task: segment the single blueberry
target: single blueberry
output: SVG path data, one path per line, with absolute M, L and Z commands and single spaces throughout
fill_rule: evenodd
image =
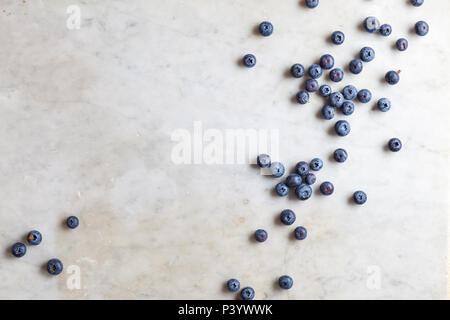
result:
M 307 236 L 307 229 L 302 226 L 298 226 L 294 231 L 294 235 L 297 240 L 302 240 L 306 238 Z
M 279 177 L 283 176 L 285 172 L 285 168 L 283 164 L 279 162 L 273 162 L 270 167 L 271 172 L 274 177 Z
M 310 198 L 312 194 L 312 190 L 310 186 L 306 184 L 302 184 L 296 188 L 295 191 L 296 194 L 299 200 L 306 200 Z
M 354 59 L 350 61 L 349 66 L 349 70 L 354 74 L 358 74 L 362 71 L 363 67 L 362 61 L 358 59 Z
M 331 94 L 332 90 L 330 86 L 326 84 L 320 86 L 319 91 L 320 95 L 324 97 L 328 97 Z
M 290 189 L 285 183 L 281 182 L 277 184 L 275 190 L 276 188 L 276 193 L 280 196 L 285 196 L 289 193 Z
M 77 228 L 79 224 L 79 220 L 78 218 L 74 216 L 69 216 L 71 217 L 68 217 L 66 222 L 68 227 L 72 229 L 73 229 Z
M 243 58 L 243 63 L 245 66 L 250 68 L 255 66 L 256 62 L 256 57 L 252 54 L 246 54 Z
M 258 166 L 262 168 L 266 168 L 270 167 L 271 163 L 271 159 L 269 155 L 265 154 L 262 154 L 257 156 L 257 162 Z
M 371 92 L 367 89 L 363 89 L 359 91 L 357 95 L 357 99 L 362 103 L 367 103 L 371 100 L 372 96 Z
M 300 78 L 304 75 L 305 71 L 303 65 L 299 64 L 293 64 L 290 70 L 292 76 L 296 78 Z
M 316 181 L 316 177 L 313 173 L 309 173 L 305 176 L 305 180 L 304 178 L 306 184 L 311 185 L 315 183 Z
M 334 187 L 332 183 L 328 181 L 324 181 L 320 186 L 320 190 L 323 195 L 331 195 L 334 191 Z
M 408 47 L 408 43 L 407 39 L 403 38 L 401 38 L 396 41 L 396 46 L 399 51 L 405 51 Z
M 303 177 L 304 175 L 305 177 L 308 172 L 309 174 L 309 165 L 308 163 L 304 161 L 301 161 L 297 163 L 295 169 L 298 174 Z
M 378 109 L 383 112 L 387 112 L 391 107 L 391 103 L 389 99 L 385 98 L 382 98 L 378 100 L 377 105 Z
M 385 36 L 389 36 L 392 32 L 392 28 L 391 25 L 387 24 L 383 24 L 382 26 L 381 24 L 380 31 L 381 35 Z
M 389 140 L 388 145 L 389 149 L 394 152 L 397 152 L 401 150 L 402 146 L 402 145 L 401 141 L 397 138 L 393 138 Z
M 336 161 L 341 163 L 346 161 L 348 156 L 348 155 L 345 149 L 340 148 L 335 150 L 333 156 Z
M 317 80 L 313 79 L 308 79 L 305 84 L 305 89 L 309 92 L 314 92 L 318 90 L 319 86 Z
M 343 79 L 344 75 L 344 71 L 338 68 L 334 68 L 336 69 L 331 70 L 329 76 L 331 81 L 335 82 L 339 82 Z
M 308 70 L 309 75 L 314 79 L 315 79 L 319 78 L 322 74 L 322 68 L 317 64 L 313 64 Z
M 367 196 L 365 192 L 361 191 L 357 191 L 353 194 L 353 198 L 356 204 L 362 205 L 363 204 L 367 201 Z
M 333 107 L 340 108 L 344 102 L 345 101 L 344 98 L 343 94 L 339 92 L 332 92 L 330 96 L 330 105 Z
M 331 36 L 331 40 L 334 44 L 339 45 L 341 45 L 345 40 L 345 36 L 343 32 L 339 31 L 334 31 Z
M 255 292 L 253 288 L 249 287 L 246 287 L 242 289 L 240 294 L 242 299 L 245 300 L 253 300 L 255 296 Z
M 259 229 L 255 231 L 254 236 L 256 241 L 261 242 L 265 242 L 267 240 L 268 236 L 267 232 L 266 231 L 262 229 Z
M 314 171 L 319 171 L 323 166 L 323 161 L 319 158 L 315 158 L 311 160 L 310 165 L 310 169 Z
M 354 106 L 353 102 L 349 101 L 345 101 L 342 106 L 341 109 L 342 113 L 345 115 L 351 115 L 354 111 Z
M 357 88 L 352 85 L 348 85 L 346 86 L 345 86 L 342 92 L 345 100 L 352 100 L 356 97 L 357 93 Z
M 240 288 L 240 282 L 236 279 L 229 279 L 227 283 L 227 287 L 230 291 L 235 292 L 239 290 Z
M 40 244 L 42 240 L 42 236 L 40 232 L 35 230 L 28 232 L 27 240 L 30 245 L 38 245 Z
M 293 285 L 293 280 L 290 276 L 284 275 L 280 277 L 278 282 L 280 287 L 283 289 L 290 289 Z
M 338 120 L 335 125 L 335 129 L 336 133 L 340 136 L 345 136 L 349 134 L 351 129 L 350 126 L 350 124 L 345 120 Z
M 424 2 L 424 0 L 410 0 L 410 2 L 413 6 L 417 7 L 421 6 Z
M 335 108 L 329 105 L 326 105 L 322 108 L 321 112 L 324 119 L 329 120 L 333 119 L 335 115 Z
M 320 59 L 320 64 L 321 68 L 328 70 L 329 69 L 333 68 L 334 64 L 334 60 L 333 56 L 329 54 L 324 54 Z
M 314 8 L 318 6 L 319 2 L 319 0 L 303 0 L 305 1 L 305 5 L 309 8 Z
M 290 209 L 286 209 L 281 212 L 280 217 L 281 222 L 286 225 L 291 225 L 295 222 L 296 218 L 296 217 L 295 213 L 291 210 Z
M 55 258 L 48 261 L 47 266 L 47 271 L 52 275 L 57 275 L 61 273 L 63 269 L 63 265 L 61 261 L 60 260 Z
M 424 21 L 418 21 L 415 25 L 415 30 L 416 34 L 420 36 L 424 36 L 428 33 L 429 29 L 429 25 Z
M 259 31 L 261 34 L 262 35 L 266 37 L 271 35 L 273 32 L 273 27 L 272 23 L 271 23 L 267 21 L 263 21 L 259 26 Z
M 290 174 L 286 179 L 286 184 L 290 187 L 295 187 L 301 184 L 302 180 L 302 177 L 298 174 Z
M 26 254 L 27 250 L 26 245 L 22 243 L 18 242 L 12 246 L 12 247 L 11 251 L 14 256 L 18 258 L 22 257 Z
M 400 80 L 399 73 L 395 71 L 388 71 L 385 76 L 385 79 L 388 84 L 393 85 L 397 84 L 399 81 Z
M 363 47 L 360 51 L 360 56 L 361 60 L 365 62 L 369 62 L 372 61 L 375 57 L 375 50 L 370 47 Z
M 366 31 L 370 32 L 368 33 L 373 33 L 377 32 L 380 28 L 380 24 L 379 20 L 375 17 L 371 16 L 368 16 L 364 21 L 363 25 Z
M 296 96 L 296 98 L 297 102 L 301 104 L 305 104 L 309 102 L 309 93 L 307 91 L 303 90 L 299 92 L 298 92 Z

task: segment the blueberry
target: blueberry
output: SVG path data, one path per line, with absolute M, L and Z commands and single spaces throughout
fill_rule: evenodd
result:
M 292 76 L 296 78 L 300 78 L 304 75 L 305 71 L 303 65 L 299 64 L 293 64 L 290 70 Z
M 229 279 L 227 283 L 227 287 L 230 291 L 235 292 L 239 290 L 240 288 L 240 282 L 236 279 Z
M 345 100 L 352 100 L 356 97 L 357 93 L 357 88 L 352 85 L 348 85 L 346 86 L 345 86 L 342 92 Z
M 280 196 L 285 196 L 289 193 L 290 189 L 285 183 L 281 182 L 276 185 L 276 193 Z
M 378 109 L 383 112 L 387 112 L 391 107 L 391 103 L 389 99 L 385 98 L 382 98 L 378 100 L 377 105 Z
M 377 32 L 380 28 L 380 24 L 379 20 L 376 17 L 370 16 L 365 19 L 363 24 L 366 31 L 370 32 L 368 33 L 373 33 Z
M 253 288 L 249 287 L 246 287 L 242 289 L 240 294 L 242 299 L 245 300 L 253 300 L 255 296 L 255 292 Z
M 311 160 L 310 165 L 310 169 L 314 171 L 319 171 L 323 166 L 323 161 L 319 158 L 315 158 Z
M 349 68 L 350 72 L 354 74 L 358 74 L 362 71 L 363 67 L 362 61 L 358 59 L 352 59 L 349 64 Z
M 261 242 L 265 242 L 267 240 L 268 236 L 267 232 L 266 231 L 262 229 L 259 229 L 255 231 L 254 236 L 256 241 Z
M 318 90 L 319 86 L 317 80 L 313 79 L 308 79 L 305 84 L 305 89 L 309 92 L 314 92 Z
M 326 105 L 322 108 L 321 112 L 324 119 L 329 120 L 333 119 L 335 115 L 335 108 L 329 105 Z
M 332 183 L 328 181 L 324 181 L 320 186 L 320 190 L 323 195 L 331 195 L 334 191 L 334 187 Z
M 243 63 L 245 66 L 250 68 L 255 66 L 256 62 L 256 57 L 252 54 L 248 54 L 243 57 Z
M 388 84 L 393 85 L 397 84 L 399 81 L 400 80 L 399 73 L 395 71 L 388 71 L 385 76 L 385 79 Z
M 298 92 L 296 96 L 296 98 L 297 102 L 301 104 L 305 104 L 309 102 L 309 93 L 307 91 L 301 90 L 303 91 Z
M 14 256 L 18 258 L 22 257 L 26 254 L 27 250 L 26 245 L 22 243 L 18 242 L 12 246 L 12 247 L 11 251 Z
M 397 152 L 401 150 L 402 146 L 402 145 L 401 141 L 397 138 L 393 138 L 389 140 L 388 145 L 389 149 L 394 152 Z
M 40 244 L 42 240 L 42 236 L 40 232 L 35 230 L 28 232 L 27 240 L 30 245 L 38 245 Z
M 405 38 L 401 38 L 396 41 L 396 46 L 399 51 L 405 51 L 408 47 L 408 42 Z
M 354 111 L 354 104 L 350 101 L 345 101 L 342 106 L 341 109 L 344 115 L 351 115 Z
M 336 133 L 340 136 L 345 136 L 349 134 L 350 132 L 350 125 L 347 121 L 343 120 L 338 120 L 335 125 L 335 129 Z
M 279 177 L 283 176 L 285 172 L 285 168 L 283 164 L 279 162 L 273 162 L 270 167 L 271 172 L 274 177 Z
M 305 0 L 305 5 L 309 8 L 314 8 L 318 6 L 319 2 L 319 0 Z
M 330 96 L 330 105 L 333 107 L 340 108 L 344 102 L 344 96 L 339 92 L 332 92 Z
M 294 235 L 297 240 L 302 240 L 306 238 L 307 236 L 307 231 L 305 227 L 299 226 L 294 231 Z
M 363 47 L 360 51 L 360 56 L 361 60 L 365 62 L 369 62 L 372 61 L 375 57 L 375 50 L 370 47 Z
M 333 56 L 329 54 L 324 54 L 320 59 L 320 64 L 321 68 L 326 69 L 326 70 L 331 69 L 334 65 L 334 60 Z
M 47 266 L 47 271 L 52 275 L 57 275 L 61 273 L 63 269 L 63 265 L 61 261 L 60 260 L 55 258 L 48 261 Z
M 300 185 L 302 181 L 302 177 L 298 174 L 290 174 L 286 179 L 286 184 L 290 187 L 295 187 Z
M 332 70 L 331 69 L 329 76 L 331 81 L 332 80 L 334 82 L 339 82 L 343 79 L 344 75 L 344 73 L 340 68 L 336 68 Z
M 348 155 L 345 149 L 340 148 L 335 150 L 333 156 L 336 161 L 341 163 L 346 161 L 348 156 Z
M 304 175 L 305 177 L 308 172 L 309 174 L 309 165 L 308 163 L 304 161 L 301 161 L 297 163 L 295 169 L 298 174 L 303 177 Z
M 316 181 L 316 177 L 313 173 L 309 173 L 305 176 L 305 180 L 304 178 L 306 184 L 311 185 L 315 183 Z
M 362 205 L 363 204 L 367 201 L 367 196 L 365 192 L 361 191 L 357 191 L 353 194 L 353 198 L 356 204 Z
M 362 103 L 367 103 L 371 100 L 372 96 L 371 92 L 367 89 L 363 89 L 359 91 L 357 95 L 357 99 Z
M 263 21 L 259 26 L 259 31 L 261 34 L 262 35 L 266 37 L 271 35 L 273 31 L 273 27 L 272 23 L 271 23 L 267 21 Z
M 73 229 L 77 228 L 79 224 L 79 220 L 78 218 L 74 216 L 69 216 L 71 217 L 68 217 L 66 222 L 68 227 L 72 229 Z
M 331 40 L 334 44 L 339 45 L 340 45 L 344 42 L 345 38 L 345 36 L 343 32 L 339 31 L 334 31 L 331 36 Z
M 299 200 L 306 200 L 310 198 L 312 194 L 312 190 L 310 186 L 306 184 L 302 184 L 296 188 L 295 191 L 296 194 Z
M 290 289 L 293 285 L 293 280 L 290 276 L 284 275 L 280 277 L 278 282 L 280 287 L 283 289 Z
M 308 70 L 309 75 L 314 79 L 315 79 L 319 78 L 322 74 L 322 68 L 317 64 L 313 64 Z
M 410 0 L 410 2 L 413 6 L 417 7 L 421 6 L 424 2 L 424 0 Z
M 331 93 L 332 91 L 330 86 L 326 84 L 320 86 L 319 91 L 320 95 L 324 97 L 328 97 Z
M 286 209 L 281 212 L 280 217 L 281 222 L 286 225 L 291 225 L 295 222 L 296 218 L 296 217 L 295 213 L 291 210 L 290 209 Z
M 266 168 L 270 167 L 271 163 L 271 159 L 269 155 L 265 154 L 262 154 L 257 156 L 257 162 L 258 166 L 262 168 Z
M 382 26 L 381 24 L 380 31 L 381 35 L 385 36 L 389 36 L 392 32 L 392 28 L 391 25 L 387 24 L 383 24 Z
M 428 33 L 429 29 L 429 28 L 428 24 L 424 21 L 418 21 L 415 25 L 415 32 L 420 36 L 424 36 Z

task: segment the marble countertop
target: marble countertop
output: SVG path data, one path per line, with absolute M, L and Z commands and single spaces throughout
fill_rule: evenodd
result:
M 0 241 L 5 249 L 0 257 L 0 299 L 234 299 L 224 288 L 224 282 L 233 276 L 256 290 L 256 299 L 445 299 L 447 295 L 447 273 L 449 193 L 449 156 L 450 46 L 448 41 L 450 1 L 426 1 L 420 9 L 409 6 L 407 1 L 370 1 L 322 0 L 317 9 L 309 10 L 295 0 L 197 1 L 79 1 L 3 1 L 1 6 L 0 123 Z M 242 130 L 274 134 L 278 157 L 290 171 L 297 161 L 324 158 L 324 168 L 317 173 L 318 181 L 332 180 L 336 191 L 330 198 L 315 193 L 311 199 L 302 203 L 293 197 L 279 198 L 272 189 L 279 180 L 265 176 L 249 163 L 209 161 L 205 155 L 212 140 L 222 147 L 227 133 Z M 353 131 L 345 139 L 330 132 L 335 121 L 324 121 L 317 115 L 325 101 L 315 94 L 308 105 L 300 106 L 292 100 L 304 81 L 289 77 L 286 72 L 293 63 L 312 64 L 325 52 L 334 55 L 338 67 L 345 68 L 364 45 L 374 47 L 377 57 L 358 76 L 347 73 L 343 82 L 331 86 L 337 91 L 347 84 L 372 90 L 374 100 L 368 105 L 357 103 L 355 113 L 348 117 L 338 114 L 336 119 L 349 119 Z M 43 244 L 29 249 L 27 255 L 19 260 L 9 254 L 10 246 L 34 228 L 43 232 Z M 370 14 L 393 26 L 393 34 L 388 38 L 363 32 L 360 22 Z M 66 267 L 62 274 L 54 278 L 43 269 L 47 259 L 59 257 Z M 296 225 L 288 227 L 278 224 L 279 212 L 288 207 L 297 213 Z M 274 35 L 263 39 L 254 29 L 264 19 L 274 23 Z M 402 69 L 400 84 L 388 87 L 382 80 L 385 72 Z M 420 19 L 430 24 L 430 33 L 425 37 L 415 36 L 410 28 Z M 348 198 L 358 189 L 366 190 L 369 201 L 363 206 L 354 206 Z M 395 136 L 403 140 L 404 150 L 395 154 L 385 150 L 386 141 Z M 279 290 L 275 281 L 283 274 L 291 274 L 295 283 L 290 291 Z M 338 146 L 350 152 L 348 162 L 339 165 L 329 157 Z M 394 104 L 387 114 L 375 110 L 373 101 L 387 96 Z M 246 52 L 255 54 L 258 62 L 254 69 L 245 69 L 238 62 Z M 260 227 L 269 231 L 269 240 L 261 245 L 251 240 L 252 232 Z M 330 44 L 329 35 L 336 30 L 344 31 L 347 40 L 341 47 Z M 181 135 L 190 141 L 184 163 L 176 156 Z M 297 224 L 309 229 L 306 241 L 292 240 L 292 231 Z M 80 217 L 80 228 L 69 231 L 62 223 L 69 214 Z M 398 37 L 409 38 L 409 50 L 401 53 L 392 47 Z

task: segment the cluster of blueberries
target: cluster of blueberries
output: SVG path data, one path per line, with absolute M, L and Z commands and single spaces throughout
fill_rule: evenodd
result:
M 305 90 L 299 91 L 296 95 L 297 102 L 304 105 L 310 101 L 310 93 L 318 91 L 321 96 L 329 98 L 329 103 L 320 110 L 324 119 L 331 120 L 335 114 L 335 109 L 340 109 L 344 115 L 351 115 L 355 109 L 352 100 L 356 99 L 363 104 L 371 101 L 372 95 L 368 89 L 357 90 L 354 85 L 346 85 L 341 92 L 333 92 L 331 87 L 326 84 L 319 86 L 317 79 L 321 77 L 324 70 L 330 70 L 329 75 L 330 80 L 337 83 L 344 79 L 344 71 L 339 68 L 333 68 L 335 63 L 333 56 L 325 53 L 320 59 L 318 64 L 311 65 L 307 71 L 310 78 L 305 81 Z M 285 181 L 277 184 L 275 188 L 278 196 L 287 196 L 291 188 L 295 188 L 295 194 L 299 200 L 308 200 L 312 194 L 311 186 L 316 182 L 316 176 L 309 170 L 318 171 L 323 167 L 323 161 L 315 157 L 310 163 L 299 161 L 295 167 L 295 173 L 288 175 Z M 363 62 L 371 62 L 375 57 L 375 50 L 370 47 L 363 47 L 359 52 L 360 59 L 355 59 L 349 62 L 349 70 L 354 74 L 359 74 L 363 68 Z M 262 154 L 257 157 L 257 163 L 261 168 L 270 169 L 271 175 L 278 178 L 285 174 L 285 166 L 279 162 L 271 162 L 270 155 Z M 370 33 L 379 33 L 383 36 L 388 36 L 393 32 L 390 24 L 381 24 L 376 17 L 368 16 L 363 23 L 364 29 Z M 350 132 L 350 125 L 348 121 L 338 120 L 334 127 L 336 133 L 340 136 L 347 136 Z M 290 225 L 294 223 L 296 219 L 295 213 L 289 209 L 284 209 L 280 215 L 280 219 L 283 224 Z M 385 81 L 392 86 L 400 81 L 399 71 L 390 70 L 385 74 Z M 259 25 L 259 33 L 265 37 L 270 36 L 274 30 L 272 23 L 265 21 Z M 295 78 L 302 78 L 305 74 L 305 69 L 302 64 L 296 63 L 290 69 L 291 75 Z M 417 35 L 424 36 L 429 32 L 429 25 L 424 21 L 418 21 L 414 28 Z M 377 101 L 378 110 L 386 113 L 392 107 L 389 98 L 382 98 Z M 319 191 L 324 195 L 330 195 L 335 191 L 332 182 L 326 181 L 320 185 Z M 345 34 L 340 31 L 334 31 L 330 37 L 333 44 L 340 45 L 345 41 Z M 363 205 L 367 200 L 367 194 L 363 191 L 359 190 L 354 192 L 353 199 L 356 204 Z M 284 289 L 290 289 L 293 284 L 293 280 L 290 276 L 284 275 L 279 278 L 279 286 Z M 345 162 L 348 156 L 347 151 L 340 148 L 334 151 L 333 158 L 338 162 Z M 388 143 L 389 149 L 394 152 L 399 152 L 403 145 L 398 138 L 391 138 Z M 241 290 L 241 297 L 245 300 L 251 300 L 256 295 L 252 287 L 246 287 Z M 256 66 L 256 57 L 252 54 L 248 54 L 243 57 L 243 64 L 250 68 Z M 267 230 L 259 229 L 253 234 L 257 242 L 265 242 L 268 237 Z M 307 229 L 300 225 L 294 231 L 294 237 L 298 240 L 306 239 Z M 235 279 L 231 279 L 226 283 L 229 290 L 235 292 L 240 289 L 240 282 Z M 401 38 L 396 41 L 397 50 L 404 51 L 408 48 L 408 42 L 405 38 Z M 308 8 L 314 8 L 318 6 L 320 0 L 303 0 Z M 418 7 L 423 4 L 425 0 L 409 0 L 412 5 Z
M 61 273 L 63 269 L 63 264 L 58 258 L 52 258 L 47 263 L 47 270 L 49 274 L 53 275 L 57 275 Z M 39 245 L 42 241 L 42 235 L 39 231 L 33 230 L 28 233 L 27 237 L 27 241 L 29 245 L 34 245 L 32 246 Z M 27 248 L 25 244 L 21 242 L 16 242 L 12 247 L 11 251 L 13 255 L 18 258 L 22 257 L 27 253 Z M 66 221 L 67 226 L 71 229 L 77 228 L 79 224 L 79 219 L 74 216 L 69 216 Z

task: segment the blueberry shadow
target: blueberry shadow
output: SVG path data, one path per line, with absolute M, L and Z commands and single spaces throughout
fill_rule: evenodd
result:
M 283 226 L 285 225 L 281 222 L 280 218 L 280 215 L 278 215 L 274 217 L 274 224 L 278 226 Z
M 391 150 L 389 148 L 388 144 L 384 144 L 382 148 L 384 152 L 391 152 Z
M 290 100 L 292 104 L 298 105 L 302 105 L 299 103 L 298 104 L 297 98 L 297 94 L 294 94 L 291 98 Z
M 299 6 L 303 8 L 309 9 L 311 8 L 308 8 L 305 2 L 305 0 L 300 0 L 299 2 Z
M 221 288 L 222 293 L 234 293 L 228 289 L 227 282 L 224 282 Z
M 334 127 L 334 125 L 330 127 L 329 127 L 327 131 L 328 134 L 332 136 L 335 136 L 336 134 Z
M 242 56 L 241 58 L 236 59 L 236 63 L 239 67 L 244 68 L 249 68 L 245 66 L 243 60 Z
M 274 279 L 272 286 L 274 291 L 277 291 L 280 292 L 284 290 L 280 287 L 279 283 L 279 279 Z
M 45 262 L 41 264 L 39 268 L 39 272 L 43 275 L 44 275 L 50 278 L 52 277 L 52 275 L 48 273 L 47 267 L 47 263 L 49 262 Z
M 318 184 L 313 193 L 317 196 L 322 196 L 322 194 L 320 190 L 320 185 Z
M 347 199 L 347 203 L 350 205 L 354 206 L 358 206 L 355 202 L 353 198 L 353 196 L 349 196 Z
M 333 152 L 328 156 L 328 160 L 331 162 L 336 162 L 334 158 L 334 152 Z
M 4 258 L 8 260 L 20 259 L 21 258 L 14 257 L 12 254 L 12 246 L 13 245 L 9 246 L 3 251 L 4 255 Z
M 250 234 L 249 237 L 249 242 L 252 243 L 261 243 L 259 242 L 255 239 L 255 236 L 254 232 Z
M 291 73 L 290 68 L 286 69 L 283 73 L 283 77 L 289 79 L 293 78 L 294 79 L 298 79 L 294 77 L 293 77 Z
M 259 24 L 255 25 L 252 29 L 252 34 L 258 36 L 262 36 L 259 31 Z
M 323 120 L 327 120 L 323 117 L 322 113 L 322 110 L 320 109 L 315 113 L 315 117 L 318 119 Z

